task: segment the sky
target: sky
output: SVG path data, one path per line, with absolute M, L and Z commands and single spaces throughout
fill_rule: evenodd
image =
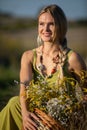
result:
M 39 10 L 44 6 L 46 6 L 52 4 L 56 4 L 60 6 L 64 11 L 68 19 L 74 20 L 77 19 L 75 20 L 80 19 L 84 19 L 86 18 L 87 20 L 87 0 L 0 0 L 0 11 L 13 14 L 14 16 L 21 17 L 36 17 L 38 13 Z

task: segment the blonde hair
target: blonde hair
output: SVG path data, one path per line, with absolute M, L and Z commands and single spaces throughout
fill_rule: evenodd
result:
M 51 15 L 54 19 L 55 25 L 55 33 L 53 41 L 56 42 L 54 41 L 58 39 L 60 43 L 60 44 L 64 44 L 66 32 L 67 32 L 67 20 L 65 15 L 62 9 L 57 5 L 50 5 L 46 7 L 41 10 L 38 17 L 39 20 L 40 15 L 47 12 L 51 14 Z

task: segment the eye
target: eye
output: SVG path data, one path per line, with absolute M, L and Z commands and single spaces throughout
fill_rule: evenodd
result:
M 55 25 L 54 22 L 50 22 L 49 25 L 53 25 L 54 26 Z
M 44 25 L 44 22 L 39 22 L 39 25 Z

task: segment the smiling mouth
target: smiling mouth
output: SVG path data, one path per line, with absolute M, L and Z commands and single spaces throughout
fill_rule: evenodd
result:
M 47 37 L 51 36 L 51 33 L 44 33 L 43 35 Z

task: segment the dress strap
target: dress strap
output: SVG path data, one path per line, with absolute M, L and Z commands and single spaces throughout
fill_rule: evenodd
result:
M 64 63 L 64 67 L 67 62 L 68 62 L 69 58 L 74 51 L 72 49 L 68 49 L 67 53 L 66 54 L 66 58 Z
M 68 51 L 67 57 L 68 55 L 68 59 L 74 51 L 71 49 Z

